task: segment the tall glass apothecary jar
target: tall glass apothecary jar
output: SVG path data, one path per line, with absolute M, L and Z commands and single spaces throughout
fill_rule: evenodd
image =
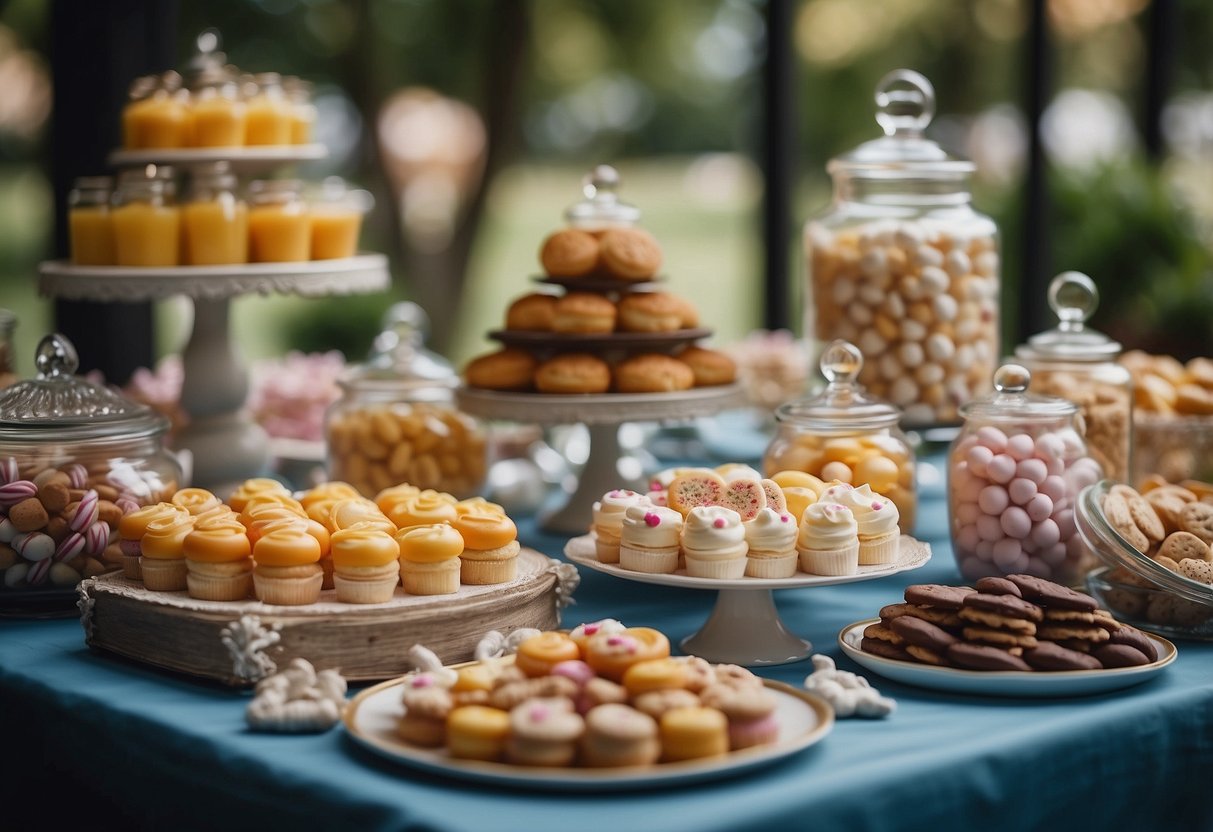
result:
M 840 338 L 856 344 L 868 359 L 859 380 L 874 394 L 904 409 L 903 425 L 914 427 L 959 423 L 959 406 L 987 388 L 999 354 L 999 243 L 995 222 L 972 208 L 970 186 L 973 163 L 950 154 L 922 135 L 935 113 L 935 93 L 927 78 L 904 68 L 887 74 L 876 87 L 877 121 L 886 134 L 830 161 L 827 169 L 833 178 L 834 198 L 827 212 L 805 224 L 804 237 L 811 303 L 806 306 L 805 333 L 821 344 Z
M 1123 346 L 1104 335 L 1086 327 L 1085 322 L 1098 306 L 1098 289 L 1087 275 L 1077 272 L 1066 272 L 1054 277 L 1048 289 L 1048 302 L 1060 321 L 1057 328 L 1033 336 L 1015 351 L 1016 358 L 1032 372 L 1032 391 L 1066 398 L 1078 406 L 1084 423 L 1088 453 L 1102 466 L 1105 477 L 1129 483 L 1132 434 L 1132 379 L 1129 370 L 1116 362 Z

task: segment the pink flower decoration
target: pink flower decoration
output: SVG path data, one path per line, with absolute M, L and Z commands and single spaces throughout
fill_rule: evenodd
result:
M 881 503 L 873 502 L 871 505 L 871 509 L 875 511 L 881 510 L 883 506 Z
M 647 526 L 652 527 L 660 526 L 661 520 L 660 516 L 651 512 L 645 514 L 644 520 Z
M 786 523 L 790 521 L 790 519 L 791 519 L 789 515 L 784 514 L 780 516 L 781 522 Z
M 716 528 L 724 528 L 726 524 L 725 520 L 722 518 L 718 518 L 714 520 L 713 525 Z

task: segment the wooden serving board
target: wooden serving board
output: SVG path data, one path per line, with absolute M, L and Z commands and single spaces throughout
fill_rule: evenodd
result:
M 334 590 L 323 591 L 317 604 L 295 607 L 268 605 L 255 600 L 220 602 L 192 599 L 184 592 L 154 592 L 116 572 L 81 582 L 79 606 L 87 644 L 147 664 L 238 687 L 251 685 L 267 674 L 270 661 L 282 668 L 291 658 L 305 658 L 318 669 L 337 668 L 350 682 L 390 679 L 413 669 L 407 653 L 416 643 L 428 647 L 446 664 L 469 661 L 478 642 L 490 629 L 506 633 L 525 626 L 545 630 L 558 628 L 562 593 L 572 593 L 567 571 L 576 569 L 525 547 L 519 555 L 518 578 L 511 583 L 491 586 L 462 586 L 456 595 L 410 596 L 398 587 L 394 598 L 385 604 L 359 605 L 337 602 Z

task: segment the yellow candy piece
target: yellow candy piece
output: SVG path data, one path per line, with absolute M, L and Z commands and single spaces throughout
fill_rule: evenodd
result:
M 819 495 L 825 489 L 825 485 L 821 479 L 817 477 L 799 470 L 784 470 L 769 476 L 773 481 L 785 490 L 785 498 L 788 488 L 807 488 L 813 491 L 815 495 Z
M 877 455 L 868 457 L 860 461 L 854 468 L 854 482 L 859 483 L 867 483 L 872 490 L 882 494 L 898 483 L 900 473 L 898 465 L 892 460 L 886 457 Z

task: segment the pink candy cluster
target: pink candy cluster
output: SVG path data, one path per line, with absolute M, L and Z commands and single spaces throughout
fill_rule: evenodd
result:
M 273 437 L 320 441 L 324 436 L 324 410 L 341 395 L 337 382 L 345 368 L 344 356 L 336 351 L 307 354 L 291 351 L 283 359 L 256 362 L 251 369 L 249 407 L 258 423 Z
M 989 424 L 961 440 L 952 452 L 949 477 L 952 543 L 961 574 L 971 580 L 990 575 L 1024 573 L 1066 581 L 1075 576 L 1086 551 L 1075 525 L 1074 500 L 1081 489 L 1101 479 L 1102 471 L 1098 463 L 1084 455 L 1081 440 L 1070 431 L 1045 433 L 1035 438 L 1026 432 L 1007 433 Z

